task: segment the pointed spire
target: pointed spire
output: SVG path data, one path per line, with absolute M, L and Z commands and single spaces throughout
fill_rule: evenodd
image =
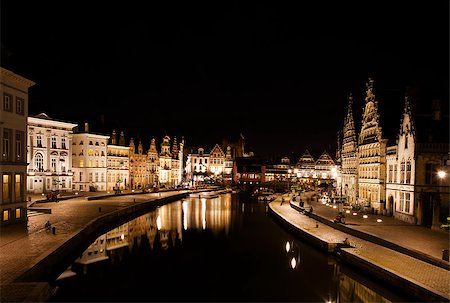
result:
M 369 77 L 367 82 L 366 83 L 366 99 L 365 97 L 366 104 L 369 102 L 374 102 L 375 100 L 375 96 L 373 92 L 374 86 L 374 82 L 373 78 Z
M 124 146 L 125 144 L 125 139 L 123 129 L 120 134 L 119 143 L 119 145 Z
M 174 159 L 177 159 L 178 155 L 178 151 L 177 140 L 175 136 L 173 140 L 172 151 L 172 155 Z
M 117 143 L 117 135 L 115 129 L 113 129 L 111 139 L 111 143 L 112 145 L 116 145 Z
M 143 146 L 141 140 L 139 140 L 138 147 L 138 154 L 142 154 L 143 152 Z

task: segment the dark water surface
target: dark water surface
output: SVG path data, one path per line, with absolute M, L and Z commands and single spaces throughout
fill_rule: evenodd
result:
M 51 302 L 144 301 L 148 302 L 175 301 L 212 301 L 333 302 L 375 302 L 410 301 L 396 295 L 391 291 L 341 264 L 333 257 L 323 253 L 303 242 L 282 228 L 267 212 L 266 204 L 235 194 L 226 194 L 210 199 L 194 197 L 168 204 L 115 228 L 98 238 L 73 264 L 71 270 L 78 274 L 56 281 L 59 289 Z

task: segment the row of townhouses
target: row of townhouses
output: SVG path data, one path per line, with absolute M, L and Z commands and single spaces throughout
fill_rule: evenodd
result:
M 52 118 L 43 113 L 33 116 L 28 115 L 28 89 L 36 83 L 1 67 L 1 95 L 3 99 L 0 115 L 1 148 L 2 152 L 0 171 L 2 178 L 1 223 L 6 224 L 26 221 L 27 215 L 26 206 L 27 194 L 42 194 L 52 191 L 70 192 L 91 191 L 102 191 L 111 192 L 126 189 L 140 189 L 177 187 L 183 185 L 192 185 L 209 180 L 216 182 L 232 182 L 233 159 L 238 156 L 243 156 L 243 135 L 237 143 L 224 142 L 224 149 L 217 144 L 209 151 L 202 148 L 185 156 L 184 137 L 177 143 L 177 138 L 166 135 L 162 139 L 158 150 L 156 140 L 152 139 L 146 153 L 141 141 L 135 142 L 132 137 L 126 145 L 124 133 L 117 134 L 113 129 L 111 136 L 90 131 L 88 122 L 81 131 L 77 124 Z
M 443 113 L 440 99 L 422 103 L 426 106 L 419 107 L 418 99 L 414 100 L 414 107 L 407 95 L 404 99 L 404 104 L 397 130 L 395 140 L 388 140 L 381 122 L 378 101 L 374 92 L 374 80 L 370 78 L 366 84 L 366 94 L 360 131 L 356 131 L 353 113 L 353 96 L 349 96 L 347 113 L 345 117 L 342 135 L 339 139 L 337 155 L 338 171 L 337 185 L 350 204 L 358 204 L 372 208 L 374 212 L 387 215 L 414 224 L 428 226 L 434 229 L 439 227 L 441 222 L 445 222 L 449 214 L 449 181 L 448 177 L 449 169 L 449 118 L 448 113 Z

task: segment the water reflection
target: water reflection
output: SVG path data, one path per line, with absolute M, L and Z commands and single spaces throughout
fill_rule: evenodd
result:
M 322 253 L 301 241 L 282 228 L 266 213 L 266 204 L 240 201 L 236 195 L 225 194 L 215 198 L 192 197 L 165 205 L 114 228 L 96 239 L 75 262 L 73 268 L 78 273 L 70 287 L 61 283 L 59 294 L 54 298 L 54 302 L 69 301 L 104 301 L 110 299 L 116 301 L 132 301 L 131 296 L 139 296 L 134 301 L 276 301 L 319 302 L 380 302 L 403 301 L 383 287 L 370 281 L 337 262 L 332 256 Z M 150 284 L 152 292 L 147 292 Z M 180 280 L 176 277 L 187 277 Z

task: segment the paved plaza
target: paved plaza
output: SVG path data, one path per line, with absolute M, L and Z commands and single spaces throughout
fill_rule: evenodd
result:
M 443 298 L 450 300 L 450 272 L 448 267 L 445 269 L 388 248 L 351 235 L 324 224 L 296 210 L 291 204 L 298 205 L 299 199 L 295 201 L 281 203 L 281 196 L 270 204 L 270 208 L 290 224 L 324 241 L 331 243 L 341 243 L 347 236 L 353 248 L 342 248 L 344 252 L 362 260 L 369 262 L 382 270 L 385 270 L 433 292 Z M 383 238 L 388 241 L 407 248 L 438 258 L 442 258 L 442 249 L 449 247 L 449 234 L 445 231 L 433 231 L 427 228 L 410 225 L 388 217 L 369 215 L 367 219 L 362 218 L 362 214 L 358 212 L 357 216 L 347 214 L 346 226 Z M 307 211 L 312 205 L 314 214 L 331 221 L 336 217 L 338 211 L 317 201 L 311 201 L 310 194 L 302 197 L 302 201 L 309 201 L 304 205 Z M 287 201 L 291 198 L 285 195 L 283 199 Z M 383 222 L 376 222 L 380 218 Z

